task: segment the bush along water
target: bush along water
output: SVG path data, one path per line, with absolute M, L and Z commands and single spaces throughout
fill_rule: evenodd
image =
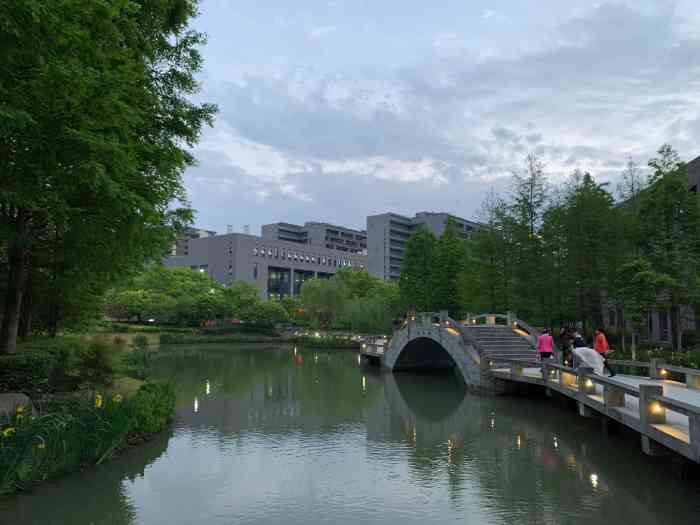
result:
M 118 394 L 109 396 L 99 392 L 63 403 L 60 408 L 47 414 L 35 416 L 25 407 L 19 407 L 15 415 L 0 426 L 0 494 L 5 494 L 26 488 L 32 484 L 92 465 L 99 464 L 130 444 L 140 441 L 159 431 L 171 420 L 174 413 L 175 395 L 172 385 L 157 383 L 145 383 L 129 401 Z

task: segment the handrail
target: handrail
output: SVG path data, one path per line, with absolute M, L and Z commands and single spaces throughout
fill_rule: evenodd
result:
M 611 365 L 624 366 L 643 368 L 649 368 L 651 363 L 638 361 L 629 360 L 607 360 L 607 363 Z
M 535 365 L 535 367 L 542 367 L 542 362 L 536 359 L 520 358 L 497 357 L 490 359 L 495 363 L 501 362 L 508 363 Z
M 639 391 L 638 387 L 635 387 L 611 378 L 606 376 L 602 376 L 594 373 L 584 373 L 579 374 L 583 377 L 597 383 L 605 385 L 609 385 L 626 392 L 635 397 L 639 397 Z
M 673 411 L 689 416 L 693 416 L 700 415 L 700 407 L 694 406 L 682 401 L 670 398 L 662 395 L 650 396 L 649 400 L 658 402 L 662 405 Z
M 700 369 L 696 369 L 685 367 L 675 365 L 671 365 L 660 363 L 659 366 L 668 371 L 673 372 L 679 373 L 683 374 L 696 375 L 700 376 Z

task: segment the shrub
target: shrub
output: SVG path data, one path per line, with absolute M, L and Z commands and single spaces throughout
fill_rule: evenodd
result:
M 0 391 L 8 391 L 23 392 L 30 395 L 38 393 L 48 392 L 52 390 L 52 380 L 58 367 L 60 360 L 55 353 L 42 351 L 26 351 L 11 355 L 0 356 Z
M 185 336 L 182 334 L 162 333 L 159 338 L 160 344 L 183 344 L 186 340 Z
M 93 385 L 102 385 L 111 383 L 115 372 L 117 358 L 120 354 L 120 350 L 114 346 L 98 341 L 93 341 L 80 351 L 78 358 L 77 368 L 78 374 L 82 381 L 86 382 Z
M 251 334 L 266 335 L 271 336 L 275 335 L 275 329 L 269 325 L 254 323 L 242 323 L 240 324 L 236 324 L 213 327 L 202 328 L 200 332 L 203 335 L 215 336 L 218 335 Z
M 148 434 L 156 432 L 165 426 L 166 423 L 171 419 L 174 412 L 175 400 L 175 395 L 174 388 L 171 384 L 159 383 L 146 383 L 140 388 L 136 394 L 130 401 L 130 405 L 132 409 L 132 431 L 144 434 Z
M 111 325 L 111 328 L 113 332 L 118 333 L 127 333 L 130 331 L 130 327 L 128 325 L 118 324 L 117 325 L 116 323 Z
M 133 337 L 132 342 L 134 348 L 143 350 L 144 349 L 148 348 L 149 344 L 148 338 L 146 336 L 142 335 L 137 335 Z

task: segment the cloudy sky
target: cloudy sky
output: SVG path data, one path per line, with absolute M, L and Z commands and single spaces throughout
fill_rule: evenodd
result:
M 196 28 L 208 34 L 202 98 L 220 106 L 215 126 L 205 132 L 195 152 L 200 164 L 184 177 L 192 204 L 198 211 L 197 225 L 223 232 L 229 223 L 239 232 L 247 223 L 254 234 L 267 222 L 317 220 L 364 228 L 366 215 L 391 211 L 410 215 L 421 210 L 446 211 L 473 219 L 488 190 L 507 192 L 511 171 L 521 169 L 529 151 L 540 155 L 552 180 L 562 179 L 578 167 L 601 179 L 614 182 L 629 157 L 643 165 L 661 144 L 669 141 L 687 161 L 700 154 L 700 1 L 640 0 L 597 2 L 578 0 L 253 0 L 203 0 Z

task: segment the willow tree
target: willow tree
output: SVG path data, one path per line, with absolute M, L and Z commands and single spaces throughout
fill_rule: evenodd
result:
M 203 64 L 197 49 L 205 37 L 189 28 L 189 22 L 196 14 L 197 0 L 0 0 L 0 239 L 0 252 L 7 253 L 4 310 L 0 335 L 0 353 L 14 351 L 23 305 L 29 304 L 34 280 L 45 283 L 41 302 L 55 301 L 58 306 L 70 294 L 98 295 L 126 271 L 162 254 L 172 238 L 173 226 L 189 218 L 187 211 L 172 212 L 178 203 L 186 202 L 181 173 L 194 161 L 187 148 L 195 145 L 203 125 L 212 121 L 214 106 L 194 103 L 188 98 L 199 89 L 194 77 Z

